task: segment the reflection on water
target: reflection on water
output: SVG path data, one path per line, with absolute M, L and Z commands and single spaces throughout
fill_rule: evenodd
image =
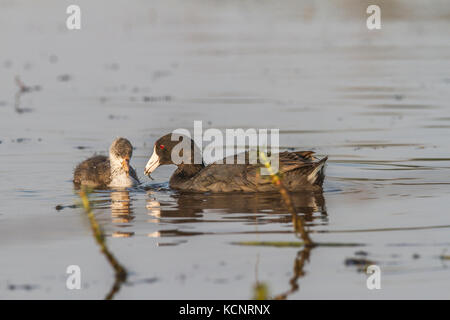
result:
M 147 203 L 148 214 L 155 217 L 164 218 L 174 217 L 179 219 L 170 220 L 175 223 L 198 221 L 198 219 L 203 217 L 203 214 L 209 210 L 217 210 L 224 213 L 255 213 L 286 214 L 285 206 L 281 197 L 278 193 L 219 194 L 185 193 L 174 193 L 172 196 L 173 205 L 167 205 L 162 206 L 157 200 L 158 196 L 156 192 L 148 191 L 149 199 Z M 297 212 L 305 215 L 305 219 L 312 221 L 313 214 L 319 212 L 326 216 L 325 201 L 322 193 L 293 193 L 292 196 L 293 203 L 297 210 Z M 245 217 L 254 222 L 255 215 L 254 214 Z M 283 219 L 283 217 L 274 216 L 274 219 Z M 270 219 L 264 222 L 269 223 L 274 220 Z M 184 219 L 186 218 L 196 218 L 194 219 Z
M 156 226 L 170 225 L 177 226 L 177 228 L 161 229 L 146 234 L 138 232 L 137 236 L 145 236 L 158 239 L 157 246 L 173 246 L 186 243 L 185 237 L 208 235 L 259 234 L 282 234 L 288 233 L 300 234 L 299 224 L 293 223 L 292 215 L 288 212 L 279 193 L 229 194 L 213 194 L 166 192 L 160 192 L 153 190 L 147 190 L 145 202 L 147 211 L 146 215 L 151 218 L 144 220 L 148 224 Z M 116 190 L 109 192 L 96 193 L 104 199 L 97 199 L 93 198 L 93 202 L 98 210 L 106 210 L 109 206 L 111 213 L 110 218 L 112 227 L 111 236 L 115 238 L 123 238 L 135 236 L 135 227 L 142 228 L 143 217 L 136 217 L 133 213 L 133 202 L 130 197 L 130 190 Z M 327 225 L 327 214 L 323 192 L 316 193 L 292 193 L 291 198 L 297 214 L 307 221 L 307 226 Z M 190 225 L 200 223 L 219 224 L 236 222 L 255 227 L 261 226 L 280 225 L 290 226 L 291 229 L 267 232 L 259 229 L 228 232 L 206 231 L 201 232 L 183 229 L 183 224 Z M 305 263 L 309 260 L 310 252 L 314 246 L 303 246 L 300 241 L 299 245 L 303 248 L 297 252 L 293 262 L 293 275 L 289 282 L 290 290 L 272 297 L 276 299 L 285 299 L 291 294 L 299 289 L 298 279 L 305 275 L 304 269 Z M 171 242 L 165 242 L 163 239 L 168 237 L 177 239 Z M 213 219 L 207 216 L 214 213 L 220 215 Z M 124 227 L 131 231 L 123 231 Z M 108 194 L 110 199 L 104 198 Z
M 303 249 L 298 251 L 295 257 L 293 268 L 293 276 L 289 281 L 290 289 L 273 297 L 277 300 L 282 300 L 287 299 L 289 295 L 299 290 L 298 280 L 305 275 L 304 267 L 305 263 L 309 261 L 310 253 L 313 248 L 308 246 Z
M 130 197 L 129 191 L 123 190 L 125 191 L 113 191 L 110 193 L 111 197 L 111 213 L 112 223 L 123 228 L 129 228 L 130 224 L 134 218 L 133 213 Z M 114 237 L 130 237 L 134 235 L 134 232 L 124 231 L 116 231 L 111 235 Z
M 220 194 L 215 194 L 164 192 L 149 190 L 146 194 L 145 206 L 147 217 L 144 221 L 156 226 L 170 224 L 174 226 L 195 223 L 215 223 L 240 222 L 249 225 L 292 224 L 292 217 L 286 209 L 282 199 L 278 193 Z M 110 219 L 113 229 L 111 236 L 116 237 L 127 237 L 135 235 L 135 227 L 141 228 L 140 224 L 144 218 L 133 213 L 135 205 L 130 197 L 130 191 L 126 190 L 108 192 L 92 193 L 92 204 L 100 213 L 110 209 Z M 308 222 L 308 226 L 327 225 L 327 214 L 324 195 L 320 193 L 294 193 L 290 195 L 297 212 Z M 151 237 L 167 237 L 206 234 L 212 234 L 216 232 L 194 232 L 184 231 L 182 227 L 175 229 L 161 229 L 148 234 Z M 102 216 L 103 223 L 107 224 L 106 218 Z M 215 218 L 208 217 L 215 212 Z M 246 233 L 253 233 L 259 231 L 246 231 Z M 123 229 L 127 229 L 126 233 Z
M 128 275 L 127 271 L 115 257 L 106 244 L 105 235 L 92 210 L 88 194 L 87 188 L 82 187 L 79 193 L 81 200 L 83 208 L 88 218 L 93 237 L 97 243 L 100 247 L 100 251 L 105 257 L 110 265 L 113 269 L 115 274 L 115 280 L 111 288 L 104 299 L 108 300 L 113 299 L 115 295 L 119 292 L 122 285 L 127 279 Z

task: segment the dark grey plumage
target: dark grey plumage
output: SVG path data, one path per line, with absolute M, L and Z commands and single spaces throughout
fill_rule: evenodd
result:
M 226 160 L 222 160 L 223 164 L 214 163 L 207 166 L 203 164 L 179 164 L 178 167 L 171 177 L 169 182 L 171 188 L 184 191 L 201 192 L 255 192 L 278 191 L 277 187 L 272 184 L 269 176 L 261 176 L 260 169 L 264 166 L 261 164 L 249 164 L 248 157 L 248 153 L 245 154 L 245 164 L 226 164 Z M 282 180 L 286 188 L 291 191 L 322 191 L 322 186 L 324 179 L 324 167 L 327 157 L 317 161 L 313 155 L 313 151 L 302 151 L 298 152 L 285 152 L 279 153 L 279 172 L 282 176 Z M 154 150 L 159 158 L 159 165 L 168 164 L 172 164 L 171 157 L 172 149 L 179 141 L 171 141 L 170 134 L 159 139 L 155 144 Z M 146 173 L 152 170 L 154 166 L 147 164 Z M 194 145 L 191 154 L 197 152 Z M 190 163 L 193 163 L 193 157 Z
M 81 185 L 88 185 L 98 187 L 104 186 L 105 187 L 109 185 L 111 181 L 111 170 L 109 158 L 101 155 L 97 155 L 90 158 L 80 163 L 76 168 L 74 172 L 74 176 L 73 183 Z

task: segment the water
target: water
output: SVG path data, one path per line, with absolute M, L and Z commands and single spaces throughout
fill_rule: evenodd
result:
M 136 147 L 132 161 L 147 190 L 95 192 L 91 197 L 96 216 L 105 231 L 110 249 L 129 272 L 129 277 L 115 297 L 119 299 L 154 298 L 252 298 L 255 283 L 267 283 L 270 295 L 292 299 L 337 298 L 449 298 L 449 261 L 440 258 L 450 250 L 449 182 L 450 76 L 450 8 L 445 1 L 434 1 L 432 5 L 417 1 L 382 1 L 382 30 L 368 31 L 365 25 L 367 3 L 356 1 L 323 3 L 319 1 L 257 2 L 174 1 L 130 2 L 79 1 L 82 12 L 82 30 L 69 32 L 65 27 L 65 3 L 47 0 L 36 4 L 25 1 L 0 1 L 0 178 L 0 251 L 0 296 L 4 298 L 90 298 L 101 299 L 109 292 L 115 277 L 91 235 L 87 218 L 81 209 L 72 207 L 79 201 L 71 182 L 74 165 L 94 153 L 105 153 L 116 136 L 128 137 Z M 282 147 L 316 151 L 318 155 L 329 155 L 324 195 L 293 195 L 298 211 L 304 215 L 312 240 L 321 243 L 358 244 L 362 246 L 321 246 L 305 251 L 302 247 L 246 246 L 241 242 L 298 242 L 288 213 L 277 194 L 239 195 L 183 195 L 166 188 L 173 167 L 160 167 L 153 173 L 154 182 L 142 175 L 155 139 L 176 128 L 192 129 L 194 120 L 202 120 L 204 128 L 279 128 Z M 367 290 L 367 275 L 350 262 L 360 257 L 379 265 L 382 271 L 382 290 Z M 82 269 L 82 290 L 66 290 L 66 267 L 75 264 Z M 32 90 L 18 95 L 17 77 Z

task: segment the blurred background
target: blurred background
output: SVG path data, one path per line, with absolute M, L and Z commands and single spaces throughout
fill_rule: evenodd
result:
M 101 191 L 92 195 L 95 212 L 105 231 L 112 250 L 130 272 L 129 282 L 117 293 L 116 298 L 243 298 L 252 298 L 255 285 L 265 283 L 272 297 L 287 291 L 286 299 L 329 298 L 449 298 L 448 258 L 450 218 L 446 210 L 449 199 L 450 61 L 450 4 L 447 0 L 333 1 L 221 1 L 208 0 L 171 1 L 21 1 L 0 0 L 0 249 L 0 296 L 7 298 L 103 298 L 113 282 L 113 274 L 91 236 L 85 215 L 73 205 L 79 200 L 71 181 L 75 164 L 95 153 L 106 154 L 111 141 L 118 136 L 128 137 L 135 147 L 132 162 L 147 189 L 122 192 Z M 166 188 L 173 167 L 160 167 L 153 175 L 153 183 L 142 172 L 157 138 L 177 128 L 193 129 L 193 120 L 203 120 L 203 128 L 280 128 L 280 147 L 315 151 L 330 158 L 323 196 L 294 196 L 299 213 L 305 217 L 312 239 L 319 242 L 354 243 L 362 246 L 319 247 L 307 252 L 298 247 L 246 246 L 234 244 L 247 241 L 272 241 L 291 242 L 296 240 L 290 218 L 279 198 L 273 195 L 211 196 L 205 195 L 186 197 Z M 367 290 L 364 266 L 371 263 L 379 264 L 383 273 L 381 290 Z M 83 290 L 67 290 L 65 269 L 71 264 L 81 265 Z M 66 8 L 73 3 L 81 7 L 81 30 L 66 29 Z M 368 30 L 366 8 L 373 3 L 381 7 L 381 30 Z

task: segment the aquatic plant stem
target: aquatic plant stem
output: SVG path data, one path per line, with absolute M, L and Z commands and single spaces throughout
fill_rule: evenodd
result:
M 282 180 L 278 174 L 274 171 L 269 162 L 264 152 L 260 152 L 260 158 L 264 163 L 264 165 L 267 169 L 271 177 L 271 183 L 277 186 L 284 202 L 289 212 L 291 213 L 293 225 L 296 232 L 300 233 L 301 238 L 306 246 L 315 246 L 305 229 L 305 224 L 303 218 L 297 214 L 293 204 L 292 200 L 288 191 L 283 184 Z
M 100 226 L 97 221 L 91 209 L 87 191 L 86 188 L 82 188 L 79 194 L 85 211 L 87 214 L 94 237 L 97 243 L 100 247 L 101 252 L 104 254 L 108 262 L 114 270 L 115 274 L 115 282 L 112 288 L 108 294 L 105 299 L 109 300 L 113 298 L 114 294 L 120 289 L 121 283 L 125 282 L 127 277 L 127 273 L 125 268 L 121 265 L 108 248 L 106 244 L 106 241 Z

